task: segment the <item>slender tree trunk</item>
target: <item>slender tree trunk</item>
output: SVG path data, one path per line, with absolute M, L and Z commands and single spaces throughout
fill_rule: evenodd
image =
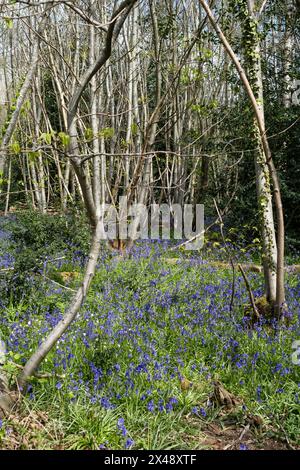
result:
M 284 81 L 284 85 L 283 104 L 285 108 L 290 108 L 292 101 L 292 88 L 291 69 L 293 61 L 293 49 L 294 43 L 292 35 L 290 30 L 291 26 L 291 19 L 295 13 L 295 9 L 294 0 L 286 0 L 286 7 L 287 11 L 285 17 L 285 23 L 284 44 L 283 65 Z
M 262 260 L 263 264 L 265 284 L 265 292 L 267 300 L 273 305 L 276 303 L 276 288 L 277 248 L 272 205 L 272 197 L 270 183 L 270 172 L 262 144 L 257 120 L 254 116 L 253 127 L 253 131 L 255 146 L 257 148 L 255 158 L 256 183 L 258 204 L 263 252 Z M 248 13 L 250 23 L 245 22 L 243 26 L 245 38 L 246 40 L 250 34 L 250 39 L 247 43 L 245 52 L 246 58 L 246 63 L 248 70 L 249 82 L 255 94 L 259 114 L 264 133 L 266 133 L 264 111 L 263 83 L 261 65 L 261 53 L 257 27 L 257 21 L 255 17 L 255 0 L 248 0 Z
M 96 76 L 92 76 L 90 83 L 91 109 L 91 125 L 93 137 L 92 138 L 92 149 L 94 154 L 93 159 L 93 196 L 97 219 L 100 215 L 101 207 L 101 192 L 100 183 L 101 179 L 100 170 L 100 160 L 99 131 L 98 118 L 96 114 L 97 112 L 97 87 L 95 77 Z M 92 24 L 90 27 L 90 66 L 95 62 L 95 28 Z
M 31 65 L 28 71 L 25 79 L 20 91 L 16 102 L 15 109 L 13 113 L 7 128 L 2 139 L 0 147 L 0 176 L 3 175 L 4 168 L 6 159 L 7 147 L 9 144 L 12 136 L 17 124 L 20 113 L 28 91 L 30 87 L 35 73 L 37 68 L 39 56 L 39 38 L 37 38 L 35 43 L 33 52 L 32 57 Z M 0 194 L 1 192 L 1 183 L 0 185 Z
M 199 0 L 207 15 L 212 25 L 224 46 L 225 49 L 231 59 L 239 74 L 248 96 L 254 111 L 257 124 L 264 153 L 265 161 L 268 167 L 273 186 L 274 200 L 276 209 L 277 223 L 278 227 L 277 234 L 277 265 L 276 294 L 275 311 L 278 318 L 280 318 L 285 304 L 284 266 L 284 220 L 281 196 L 280 187 L 276 169 L 273 161 L 266 133 L 263 117 L 256 98 L 244 69 L 225 36 L 214 18 L 211 10 L 205 0 Z
M 75 318 L 81 307 L 87 295 L 90 285 L 95 273 L 102 239 L 104 235 L 104 229 L 103 222 L 100 218 L 93 233 L 93 237 L 89 254 L 89 258 L 82 283 L 73 298 L 70 305 L 66 310 L 63 318 L 50 333 L 27 362 L 17 380 L 18 387 L 22 389 L 29 378 L 30 378 L 46 356 Z M 1 405 L 1 395 L 0 397 L 0 407 Z

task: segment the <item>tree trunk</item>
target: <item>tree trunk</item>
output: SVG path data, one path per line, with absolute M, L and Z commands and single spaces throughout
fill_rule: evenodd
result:
M 253 131 L 255 147 L 257 147 L 255 158 L 256 184 L 259 216 L 263 251 L 262 260 L 264 272 L 265 286 L 265 294 L 268 301 L 274 306 L 276 299 L 276 288 L 277 248 L 275 231 L 273 214 L 272 199 L 270 184 L 270 174 L 261 140 L 257 119 L 253 117 Z M 259 112 L 264 134 L 266 133 L 264 113 L 264 106 L 263 85 L 261 65 L 261 53 L 257 27 L 257 21 L 255 17 L 255 0 L 248 0 L 248 12 L 250 23 L 245 22 L 243 25 L 245 39 L 251 38 L 247 42 L 245 53 L 249 79 L 249 82 L 254 92 L 257 103 L 257 107 Z

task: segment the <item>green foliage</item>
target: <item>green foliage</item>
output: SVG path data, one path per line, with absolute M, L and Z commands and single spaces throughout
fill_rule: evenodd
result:
M 64 147 L 68 147 L 68 146 L 70 142 L 70 136 L 66 134 L 67 133 L 61 131 L 61 132 L 58 133 L 58 137 L 59 137 L 61 142 L 63 146 Z
M 133 122 L 131 126 L 131 131 L 133 136 L 136 136 L 138 134 L 139 128 L 139 127 L 136 122 Z
M 190 104 L 190 107 L 192 111 L 196 113 L 200 116 L 202 117 L 206 117 L 210 114 L 212 110 L 216 109 L 218 107 L 218 103 L 217 100 L 212 100 L 211 102 L 203 104 Z
M 12 295 L 17 298 L 19 294 L 24 293 L 24 287 L 27 285 L 30 291 L 31 278 L 34 272 L 43 272 L 44 268 L 44 263 L 50 258 L 64 255 L 69 257 L 75 251 L 81 252 L 83 257 L 87 253 L 89 240 L 90 236 L 87 222 L 84 218 L 80 218 L 73 215 L 66 216 L 54 215 L 46 215 L 33 211 L 25 211 L 16 215 L 14 221 L 9 221 L 9 229 L 11 233 L 11 239 L 15 258 L 14 271 L 11 275 L 10 283 Z M 26 295 L 30 295 L 29 291 Z
M 93 130 L 91 128 L 87 127 L 85 130 L 84 136 L 87 141 L 91 141 L 94 137 Z
M 176 15 L 174 14 L 167 14 L 169 15 L 164 15 L 159 17 L 158 20 L 158 30 L 159 34 L 162 39 L 166 39 L 172 35 L 176 30 L 177 26 L 176 25 Z
M 99 136 L 104 138 L 105 139 L 112 139 L 114 135 L 115 132 L 113 128 L 109 127 L 105 127 L 99 132 Z
M 18 154 L 20 153 L 21 149 L 19 142 L 15 141 L 10 145 L 10 149 L 12 153 L 17 155 Z
M 25 100 L 22 106 L 21 111 L 21 115 L 22 117 L 26 117 L 26 114 L 27 116 L 31 108 L 31 103 L 29 99 L 28 99 L 26 100 Z
M 51 131 L 47 133 L 41 133 L 40 138 L 41 141 L 47 143 L 45 144 L 51 145 L 53 137 L 54 139 L 55 133 L 54 131 L 53 131 Z
M 8 29 L 12 29 L 13 25 L 13 20 L 10 18 L 6 17 L 2 18 L 4 19 L 5 24 Z

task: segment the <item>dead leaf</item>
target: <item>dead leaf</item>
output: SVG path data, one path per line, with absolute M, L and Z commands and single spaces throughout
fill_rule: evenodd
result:
M 183 376 L 180 380 L 180 382 L 181 390 L 185 391 L 190 389 L 192 387 L 193 383 L 184 377 Z

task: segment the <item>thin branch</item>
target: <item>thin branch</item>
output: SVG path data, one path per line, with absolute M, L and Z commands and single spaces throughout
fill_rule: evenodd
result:
M 231 296 L 230 306 L 229 308 L 231 313 L 233 307 L 235 291 L 235 266 L 229 249 L 228 248 L 227 242 L 226 242 L 223 230 L 223 225 L 224 225 L 221 213 L 218 208 L 216 200 L 214 198 L 214 203 L 218 216 L 220 223 L 220 230 L 225 249 L 229 259 L 232 270 L 232 281 Z
M 246 274 L 241 264 L 238 264 L 238 267 L 241 272 L 242 275 L 245 282 L 246 287 L 248 292 L 250 301 L 256 321 L 260 319 L 260 315 L 256 306 L 254 296 L 251 288 L 250 283 Z

